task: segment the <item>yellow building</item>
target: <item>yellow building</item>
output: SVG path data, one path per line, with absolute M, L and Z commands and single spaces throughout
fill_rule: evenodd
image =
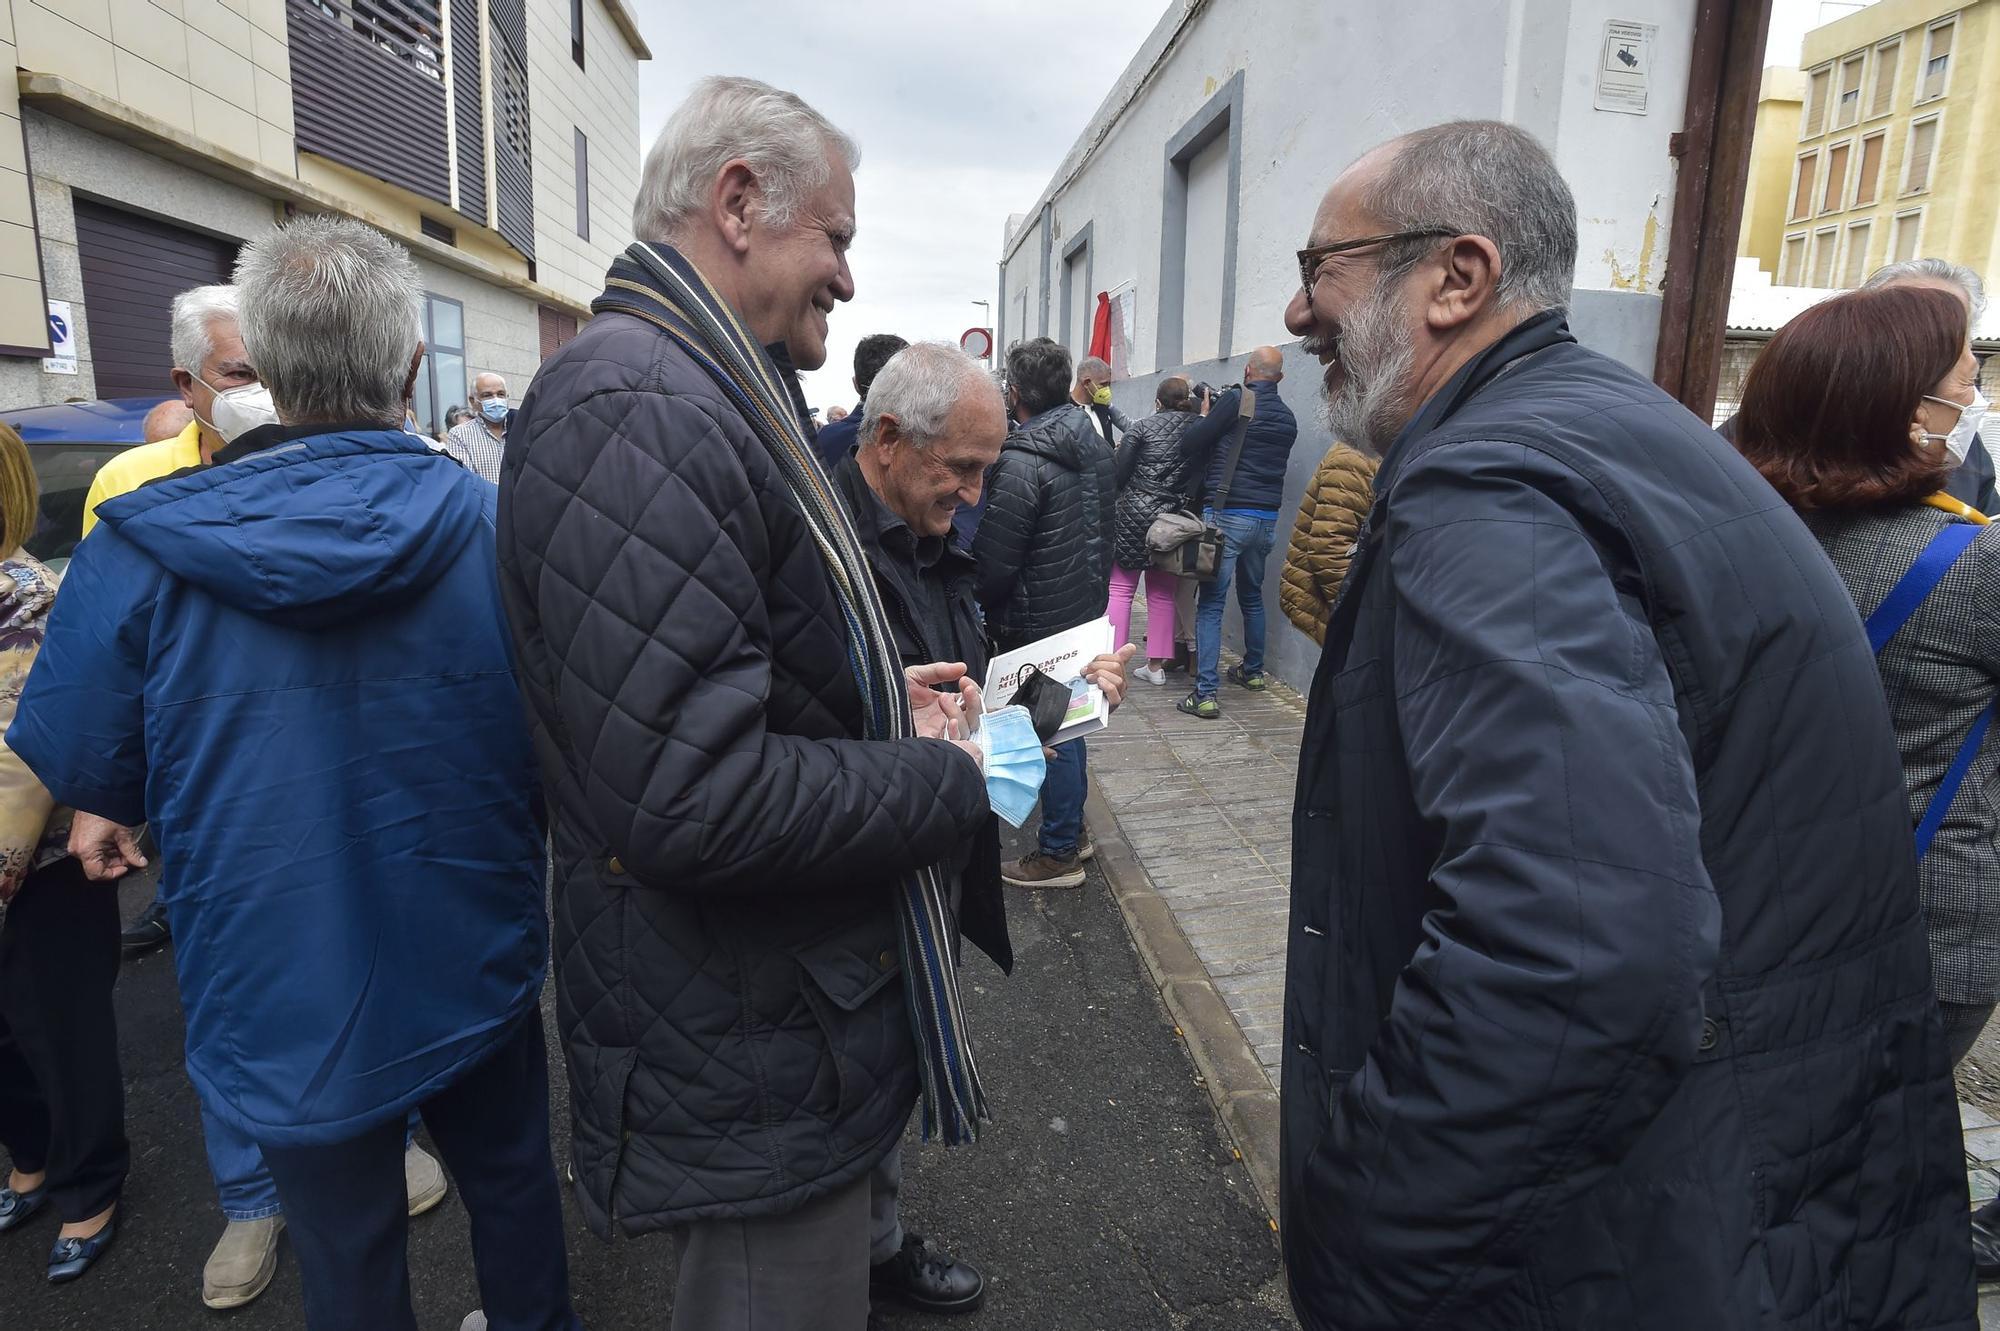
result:
M 1920 256 L 1948 259 L 1990 276 L 2000 276 L 2000 0 L 1884 0 L 1806 34 L 1803 53 L 1803 101 L 1793 116 L 1785 114 L 1783 71 L 1768 71 L 1754 145 L 1740 254 L 1757 259 L 1781 286 L 1852 288 L 1882 264 Z M 1781 177 L 1789 183 L 1780 194 L 1771 185 Z

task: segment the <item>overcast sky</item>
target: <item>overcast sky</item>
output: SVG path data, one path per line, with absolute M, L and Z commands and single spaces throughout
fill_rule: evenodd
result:
M 1028 210 L 1165 9 L 1168 0 L 1102 0 L 1084 8 L 1069 0 L 970 0 L 918 6 L 902 0 L 737 0 L 715 4 L 644 5 L 642 25 L 656 58 L 640 65 L 642 154 L 696 78 L 711 72 L 750 75 L 798 93 L 858 140 L 863 158 L 856 179 L 859 233 L 850 257 L 858 295 L 831 315 L 828 367 L 807 376 L 808 397 L 814 406 L 851 405 L 852 350 L 862 336 L 879 331 L 955 341 L 966 328 L 991 322 L 972 301 L 996 299 L 998 258 L 1007 215 Z M 1767 64 L 1795 64 L 1804 31 L 1856 8 L 1833 0 L 1775 0 Z

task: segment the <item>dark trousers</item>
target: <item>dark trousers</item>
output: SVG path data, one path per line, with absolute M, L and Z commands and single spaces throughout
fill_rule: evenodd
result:
M 118 1201 L 129 1165 L 113 994 L 119 963 L 119 920 L 116 883 L 90 883 L 75 860 L 66 858 L 28 877 L 0 924 L 0 1138 L 18 1171 L 47 1173 L 53 1210 L 66 1223 L 88 1220 Z
M 490 1331 L 580 1331 L 581 1323 L 571 1308 L 559 1192 L 551 1153 L 546 1054 L 540 1008 L 533 1008 L 499 1049 L 453 1085 L 420 1105 L 420 1112 L 469 1214 L 476 1276 Z M 299 1266 L 309 1331 L 415 1331 L 407 1255 L 407 1204 L 403 1168 L 405 1124 L 400 1115 L 351 1140 L 318 1146 L 260 1145 L 281 1201 Z

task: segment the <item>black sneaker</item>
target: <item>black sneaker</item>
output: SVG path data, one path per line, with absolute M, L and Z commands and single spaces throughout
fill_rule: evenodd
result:
M 887 1261 L 870 1267 L 870 1298 L 896 1301 L 923 1312 L 940 1315 L 966 1314 L 978 1309 L 983 1299 L 984 1275 L 969 1263 L 951 1257 L 919 1235 L 907 1232 L 901 1250 Z
M 123 957 L 128 960 L 135 959 L 163 948 L 172 936 L 164 904 L 155 899 L 132 925 L 122 932 L 120 941 Z
M 1973 1211 L 1971 1219 L 1972 1242 L 1977 1280 L 1982 1283 L 2000 1281 L 2000 1201 L 1990 1201 Z
M 1229 668 L 1225 676 L 1228 681 L 1250 691 L 1264 691 L 1267 687 L 1267 681 L 1263 671 L 1248 672 L 1239 664 Z
M 1177 705 L 1177 710 L 1185 714 L 1203 719 L 1219 719 L 1221 712 L 1218 701 L 1212 698 L 1203 698 L 1197 693 L 1191 693 Z

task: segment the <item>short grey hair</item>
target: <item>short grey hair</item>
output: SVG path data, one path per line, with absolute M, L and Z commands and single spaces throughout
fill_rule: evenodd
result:
M 1968 267 L 1937 258 L 1916 258 L 1889 264 L 1875 271 L 1863 285 L 1865 289 L 1875 289 L 1913 281 L 1943 282 L 1957 287 L 1965 293 L 1971 309 L 1971 324 L 1978 325 L 1987 310 L 1987 299 L 1983 281 L 1977 272 Z
M 286 423 L 365 421 L 400 427 L 405 418 L 408 375 L 421 340 L 422 290 L 416 265 L 404 248 L 361 222 L 330 216 L 306 216 L 246 245 L 236 264 L 243 342 Z
M 1393 142 L 1392 156 L 1362 196 L 1361 205 L 1390 232 L 1436 229 L 1483 236 L 1495 243 L 1502 261 L 1497 304 L 1534 313 L 1568 308 L 1574 281 L 1578 243 L 1575 199 L 1547 150 L 1528 132 L 1500 121 L 1461 120 L 1416 131 Z M 1438 240 L 1420 240 L 1389 246 L 1383 261 L 1384 278 L 1400 278 L 1437 247 Z
M 174 298 L 171 314 L 171 342 L 172 368 L 184 370 L 199 380 L 203 365 L 213 353 L 212 323 L 218 319 L 239 320 L 238 289 L 232 285 L 207 285 L 188 289 Z
M 999 406 L 999 394 L 983 364 L 949 343 L 932 341 L 913 343 L 892 357 L 873 379 L 868 392 L 859 437 L 865 443 L 876 442 L 883 416 L 894 416 L 902 433 L 920 447 L 927 446 L 943 435 L 949 417 L 958 404 L 969 397 L 984 396 Z
M 711 76 L 700 80 L 686 100 L 671 114 L 646 158 L 634 210 L 635 236 L 646 241 L 672 241 L 705 207 L 717 176 L 728 162 L 741 158 L 758 181 L 762 217 L 775 228 L 789 225 L 806 200 L 832 177 L 832 158 L 837 153 L 851 172 L 860 162 L 855 141 L 794 94 L 745 77 Z
M 1076 375 L 1079 380 L 1087 376 L 1096 381 L 1108 381 L 1113 370 L 1108 362 L 1102 358 L 1094 356 L 1086 356 L 1076 365 Z

